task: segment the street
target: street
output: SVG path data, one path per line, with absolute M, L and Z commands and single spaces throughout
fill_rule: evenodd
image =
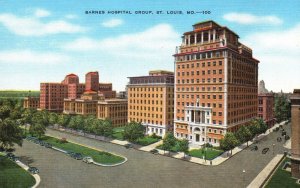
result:
M 273 157 L 273 144 L 275 144 L 274 149 L 274 154 L 281 153 L 287 150 L 283 147 L 284 141 L 277 143 L 276 138 L 282 133 L 278 132 L 274 132 L 265 137 L 257 144 L 259 150 L 251 151 L 249 147 L 234 156 L 230 159 L 218 166 L 205 166 L 196 164 L 181 160 L 140 151 L 133 149 L 127 149 L 122 146 L 72 135 L 65 133 L 52 130 L 47 130 L 47 134 L 59 137 L 65 137 L 69 140 L 110 152 L 122 155 L 129 159 L 125 164 L 115 167 L 101 167 L 94 165 L 84 163 L 71 158 L 60 152 L 45 148 L 28 141 L 24 141 L 23 147 L 17 147 L 15 154 L 21 157 L 22 161 L 36 167 L 40 170 L 41 182 L 40 187 L 131 187 L 213 187 L 244 187 L 250 183 L 256 176 L 268 163 Z M 269 151 L 265 154 L 261 152 L 264 147 L 269 147 Z M 290 136 L 290 124 L 284 126 Z

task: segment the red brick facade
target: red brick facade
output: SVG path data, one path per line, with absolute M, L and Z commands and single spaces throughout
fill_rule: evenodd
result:
M 252 50 L 238 41 L 239 36 L 235 33 L 226 27 L 221 26 L 211 20 L 193 25 L 193 30 L 183 34 L 182 39 L 182 45 L 178 47 L 175 55 L 175 98 L 174 133 L 177 138 L 184 138 L 189 139 L 191 143 L 198 145 L 209 143 L 217 146 L 226 131 L 235 131 L 240 126 L 244 125 L 257 116 L 257 103 L 258 61 L 252 57 Z
M 79 79 L 77 75 L 73 74 L 67 75 L 64 80 L 60 83 L 40 83 L 40 109 L 46 109 L 50 111 L 58 112 L 62 112 L 64 108 L 63 109 L 64 100 L 65 98 L 70 99 L 75 99 L 79 98 L 86 91 L 94 91 L 100 94 L 102 94 L 107 98 L 113 98 L 116 96 L 116 92 L 112 90 L 112 83 L 99 83 L 99 77 L 98 72 L 90 72 L 86 74 L 86 84 L 79 83 Z

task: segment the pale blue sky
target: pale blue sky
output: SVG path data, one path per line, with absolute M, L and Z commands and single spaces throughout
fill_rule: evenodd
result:
M 79 75 L 80 81 L 84 82 L 84 74 L 89 71 L 100 71 L 100 82 L 112 82 L 115 90 L 124 90 L 128 76 L 147 75 L 149 70 L 158 69 L 173 70 L 173 59 L 172 55 L 176 46 L 180 45 L 182 32 L 191 30 L 194 23 L 205 20 L 213 20 L 220 24 L 228 27 L 234 31 L 240 36 L 240 40 L 253 49 L 254 57 L 260 60 L 259 71 L 259 78 L 265 80 L 266 86 L 269 90 L 290 92 L 295 88 L 300 88 L 300 52 L 300 0 L 290 1 L 269 0 L 243 1 L 238 0 L 226 2 L 208 0 L 202 1 L 121 1 L 71 1 L 64 0 L 56 1 L 23 0 L 13 1 L 0 1 L 0 89 L 10 89 L 39 90 L 39 82 L 60 82 L 67 73 L 74 73 Z M 130 11 L 134 14 L 84 14 L 88 10 L 120 10 Z M 211 11 L 210 15 L 197 14 L 191 15 L 185 13 L 190 10 L 199 11 Z M 153 11 L 154 14 L 137 15 L 134 11 Z M 167 11 L 183 11 L 184 14 L 167 14 Z M 156 14 L 155 11 L 163 11 L 165 14 Z

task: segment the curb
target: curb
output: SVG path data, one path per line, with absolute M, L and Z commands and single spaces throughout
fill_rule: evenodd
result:
M 99 166 L 108 167 L 112 167 L 121 165 L 128 161 L 128 159 L 124 156 L 117 154 L 116 154 L 112 152 L 107 152 L 113 154 L 113 155 L 118 156 L 124 158 L 124 161 L 123 161 L 119 163 L 109 165 L 111 164 L 105 164 L 94 162 L 92 163 Z M 106 152 L 107 151 L 97 149 L 97 148 L 92 147 L 80 144 L 75 142 L 69 141 L 68 142 L 84 147 L 98 151 L 102 152 Z M 52 149 L 65 153 L 67 152 L 61 149 L 56 147 L 52 147 Z M 60 138 L 46 134 L 46 135 L 57 139 L 61 139 Z
M 37 174 L 32 174 L 26 170 L 30 169 L 29 168 L 29 166 L 28 166 L 19 160 L 16 160 L 15 163 L 22 168 L 27 172 L 34 177 L 35 181 L 35 185 L 34 185 L 30 188 L 37 188 L 39 185 L 41 181 L 41 179 L 39 175 Z M 4 153 L 2 152 L 0 152 L 0 153 Z

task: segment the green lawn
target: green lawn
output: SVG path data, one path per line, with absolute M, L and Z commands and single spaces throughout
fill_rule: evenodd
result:
M 206 159 L 211 160 L 222 154 L 224 151 L 214 149 L 210 148 L 207 148 L 206 153 Z M 190 151 L 189 150 L 189 155 L 195 157 L 201 158 L 202 159 L 205 154 L 205 149 L 203 148 L 199 149 L 194 149 Z
M 113 138 L 120 140 L 124 140 L 123 134 L 124 130 L 125 127 L 117 127 L 113 129 Z
M 173 152 L 178 152 L 179 151 L 179 147 L 176 143 L 176 145 L 172 147 L 170 151 Z M 163 150 L 162 147 L 162 145 L 160 145 L 155 148 Z
M 290 161 L 289 159 L 285 158 L 282 162 L 279 167 L 274 174 L 266 186 L 266 188 L 277 188 L 294 187 L 300 187 L 300 185 L 296 183 L 296 179 L 292 178 L 291 177 L 291 173 L 287 171 L 282 169 L 282 168 L 286 161 Z
M 159 141 L 161 139 L 157 138 L 154 138 L 150 136 L 145 136 L 145 137 L 138 139 L 135 143 L 140 145 L 145 146 L 152 144 Z
M 22 168 L 20 167 L 12 161 L 3 156 L 0 155 L 0 186 L 1 188 L 22 187 L 31 187 L 35 184 L 35 180 L 33 176 L 28 172 Z
M 95 162 L 103 164 L 114 164 L 119 163 L 125 160 L 123 157 L 117 156 L 107 152 L 94 150 L 86 147 L 75 144 L 69 142 L 65 143 L 62 143 L 58 142 L 58 139 L 52 137 L 46 136 L 45 136 L 41 139 L 51 144 L 56 147 L 67 151 L 71 151 L 76 153 L 80 153 L 84 156 L 91 156 Z

